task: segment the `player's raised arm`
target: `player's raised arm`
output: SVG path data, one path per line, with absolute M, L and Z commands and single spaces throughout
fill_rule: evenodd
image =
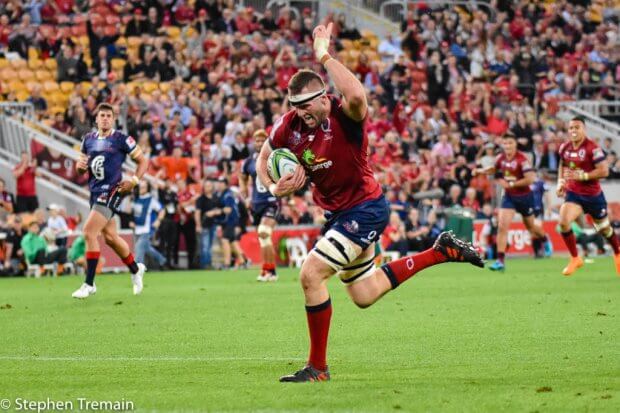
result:
M 354 74 L 350 71 L 341 63 L 329 55 L 328 51 L 333 24 L 329 23 L 326 27 L 322 25 L 317 26 L 313 32 L 315 56 L 324 66 L 334 83 L 336 88 L 344 97 L 343 107 L 347 115 L 355 121 L 362 121 L 366 115 L 368 106 L 364 87 Z

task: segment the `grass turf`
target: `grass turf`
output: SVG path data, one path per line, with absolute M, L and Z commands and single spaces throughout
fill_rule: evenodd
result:
M 568 278 L 559 274 L 566 260 L 508 260 L 508 270 L 502 274 L 458 264 L 443 265 L 429 269 L 364 311 L 353 306 L 337 279 L 329 283 L 334 306 L 329 352 L 332 382 L 302 385 L 277 383 L 278 376 L 299 369 L 307 355 L 307 332 L 297 272 L 281 269 L 279 283 L 265 285 L 255 282 L 255 271 L 148 273 L 143 296 L 133 298 L 128 275 L 100 276 L 97 295 L 81 302 L 69 296 L 81 282 L 80 278 L 0 279 L 0 399 L 59 400 L 131 400 L 138 411 L 459 411 L 620 411 L 620 278 L 616 277 L 611 258 L 601 258 Z

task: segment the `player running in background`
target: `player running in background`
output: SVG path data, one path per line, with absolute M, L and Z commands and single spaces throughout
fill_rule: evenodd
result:
M 563 239 L 571 255 L 569 263 L 563 270 L 563 274 L 567 276 L 572 274 L 583 265 L 583 260 L 578 254 L 575 236 L 571 228 L 571 223 L 584 213 L 590 215 L 594 221 L 594 227 L 601 235 L 607 239 L 613 249 L 616 271 L 620 275 L 620 242 L 611 225 L 608 216 L 606 200 L 598 180 L 608 176 L 609 170 L 605 155 L 601 148 L 593 141 L 586 137 L 585 126 L 585 120 L 581 117 L 575 117 L 569 122 L 568 131 L 569 141 L 560 145 L 559 154 L 561 161 L 558 172 L 557 195 L 566 198 L 560 209 L 560 225 Z
M 277 197 L 270 193 L 257 177 L 256 170 L 256 160 L 260 151 L 268 136 L 265 130 L 261 129 L 253 133 L 254 141 L 255 153 L 244 161 L 240 177 L 240 187 L 242 198 L 247 199 L 251 191 L 251 203 L 250 207 L 252 212 L 253 224 L 257 226 L 258 239 L 261 251 L 262 269 L 256 280 L 263 282 L 268 281 L 277 281 L 275 254 L 275 249 L 273 245 L 272 236 L 279 210 L 279 203 Z
M 96 287 L 94 281 L 97 266 L 100 255 L 99 235 L 103 234 L 106 244 L 112 248 L 128 267 L 131 273 L 134 294 L 140 294 L 143 288 L 143 278 L 146 268 L 144 264 L 135 262 L 134 257 L 127 244 L 118 234 L 115 220 L 113 218 L 122 200 L 138 183 L 148 167 L 148 161 L 133 138 L 113 129 L 115 115 L 112 106 L 102 102 L 95 110 L 97 131 L 86 134 L 83 139 L 81 148 L 82 154 L 75 168 L 80 175 L 89 172 L 89 187 L 91 194 L 90 202 L 91 210 L 85 222 L 83 229 L 86 245 L 86 255 L 87 265 L 85 283 L 71 295 L 75 298 L 85 298 L 96 293 Z M 122 165 L 127 155 L 137 162 L 137 170 L 130 180 L 122 180 Z
M 524 224 L 531 235 L 533 247 L 535 254 L 544 244 L 547 255 L 551 255 L 551 245 L 541 226 L 535 223 L 534 196 L 530 188 L 536 179 L 536 175 L 526 155 L 517 150 L 517 141 L 515 135 L 507 134 L 502 139 L 503 152 L 497 156 L 493 166 L 482 169 L 478 168 L 473 171 L 474 175 L 481 173 L 486 174 L 495 174 L 496 180 L 505 192 L 502 200 L 498 218 L 497 251 L 497 261 L 488 268 L 493 271 L 505 271 L 505 253 L 507 245 L 508 230 L 516 212 L 520 213 Z
M 336 273 L 344 283 L 353 302 L 362 308 L 369 307 L 383 296 L 425 268 L 448 261 L 468 262 L 481 267 L 484 263 L 472 246 L 455 238 L 450 232 L 440 234 L 432 249 L 391 262 L 377 270 L 374 262 L 375 244 L 387 225 L 389 214 L 389 206 L 368 163 L 368 139 L 365 126 L 368 106 L 363 85 L 346 67 L 328 54 L 332 23 L 326 27 L 321 25 L 314 29 L 314 49 L 316 57 L 325 68 L 336 89 L 343 95 L 342 99 L 327 94 L 325 85 L 320 75 L 310 70 L 300 70 L 290 80 L 288 86 L 288 101 L 294 107 L 274 124 L 268 143 L 264 144 L 257 161 L 257 175 L 271 193 L 279 197 L 287 196 L 304 186 L 307 172 L 311 182 L 315 202 L 326 211 L 327 221 L 323 229 L 324 236 L 317 242 L 301 268 L 300 279 L 305 297 L 305 306 L 310 339 L 309 359 L 305 367 L 294 373 L 280 378 L 282 382 L 324 381 L 330 378 L 326 358 L 327 344 L 332 308 L 326 281 Z M 302 163 L 293 174 L 286 175 L 274 183 L 267 172 L 267 159 L 274 148 L 289 148 Z

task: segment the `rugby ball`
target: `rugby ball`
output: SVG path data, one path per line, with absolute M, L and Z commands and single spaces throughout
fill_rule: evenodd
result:
M 296 156 L 289 149 L 283 148 L 280 148 L 273 150 L 268 158 L 267 169 L 269 175 L 274 182 L 278 182 L 281 177 L 294 173 L 297 166 L 300 164 Z

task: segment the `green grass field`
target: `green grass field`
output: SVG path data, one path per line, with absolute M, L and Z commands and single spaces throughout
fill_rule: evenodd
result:
M 128 275 L 103 276 L 97 279 L 98 294 L 82 302 L 69 297 L 82 281 L 77 277 L 30 279 L 0 279 L 0 399 L 59 400 L 131 400 L 139 411 L 517 411 L 521 412 L 620 411 L 620 278 L 616 276 L 611 258 L 601 258 L 569 278 L 560 275 L 565 259 L 508 261 L 509 269 L 502 275 L 460 264 L 443 265 L 425 271 L 367 310 L 356 309 L 338 280 L 332 280 L 330 287 L 334 308 L 329 353 L 332 382 L 316 384 L 279 384 L 277 378 L 302 366 L 307 354 L 307 332 L 297 272 L 281 269 L 279 282 L 265 285 L 255 282 L 255 271 L 148 273 L 143 296 L 132 297 Z

